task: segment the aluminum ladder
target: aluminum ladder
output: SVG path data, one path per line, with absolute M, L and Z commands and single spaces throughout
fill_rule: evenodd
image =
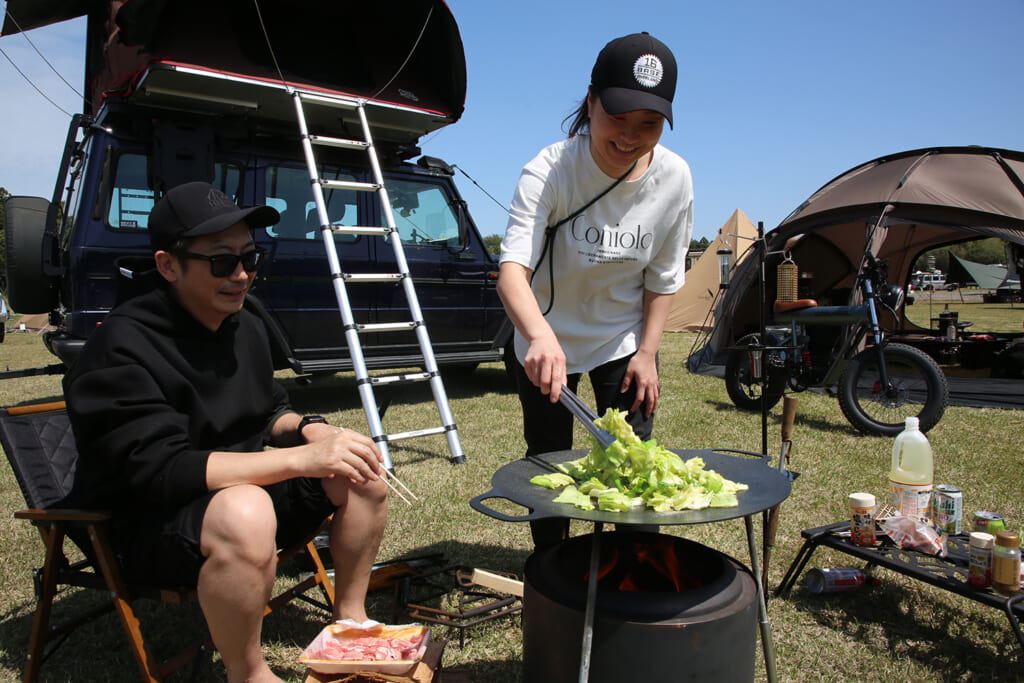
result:
M 399 440 L 442 433 L 447 436 L 452 463 L 464 463 L 464 455 L 443 382 L 438 368 L 394 218 L 379 162 L 373 144 L 364 99 L 334 97 L 293 90 L 292 94 L 324 245 L 326 250 L 336 297 L 344 327 L 347 344 L 357 379 L 357 385 L 372 437 L 383 454 L 385 468 L 393 470 L 388 444 Z M 381 413 L 373 391 L 374 385 L 429 381 L 442 426 L 386 435 L 381 422 Z M 414 331 L 422 354 L 425 371 L 387 376 L 369 376 L 358 335 L 362 332 L 396 332 Z M 379 283 L 402 284 L 412 320 L 392 323 L 358 323 L 354 319 L 346 284 L 363 285 Z M 334 235 L 362 235 L 382 238 L 391 244 L 398 269 L 396 273 L 372 274 L 342 273 L 334 239 Z M 377 193 L 386 225 L 379 227 L 331 226 L 323 188 Z M 374 181 L 370 183 L 326 179 L 319 176 L 313 146 L 367 151 Z M 306 119 L 304 103 L 358 113 L 365 140 L 353 140 L 310 135 Z

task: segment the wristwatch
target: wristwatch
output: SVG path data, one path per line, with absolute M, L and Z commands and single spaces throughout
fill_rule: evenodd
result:
M 298 425 L 297 430 L 298 435 L 301 439 L 303 438 L 302 433 L 304 428 L 308 425 L 314 423 L 326 423 L 326 419 L 324 417 L 317 415 L 308 415 L 302 417 Z

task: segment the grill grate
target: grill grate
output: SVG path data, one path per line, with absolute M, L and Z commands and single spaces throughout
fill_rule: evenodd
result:
M 520 597 L 497 592 L 474 582 L 472 578 L 473 568 L 455 565 L 401 579 L 396 585 L 395 607 L 396 620 L 407 619 L 457 629 L 459 636 L 459 648 L 464 648 L 467 629 L 488 621 L 522 613 L 522 601 Z M 500 574 L 514 580 L 519 580 L 514 574 Z

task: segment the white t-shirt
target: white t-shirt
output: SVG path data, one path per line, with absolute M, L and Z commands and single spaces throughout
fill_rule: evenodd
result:
M 566 355 L 568 373 L 579 373 L 635 352 L 641 339 L 644 289 L 660 294 L 673 294 L 684 284 L 685 258 L 692 232 L 693 187 L 689 166 L 680 156 L 657 144 L 650 166 L 639 179 L 624 181 L 575 218 L 559 227 L 550 253 L 538 267 L 546 226 L 555 224 L 592 200 L 616 181 L 599 169 L 590 152 L 588 135 L 579 135 L 544 148 L 523 170 L 514 195 L 508 225 L 501 246 L 501 262 L 511 261 L 536 270 L 531 286 L 543 312 L 552 296 L 548 259 L 554 259 L 554 305 L 546 316 Z M 529 345 L 517 330 L 514 350 L 522 363 Z

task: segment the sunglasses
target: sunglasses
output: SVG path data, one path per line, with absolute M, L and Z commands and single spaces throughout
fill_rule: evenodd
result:
M 211 276 L 219 278 L 225 278 L 231 276 L 235 271 L 240 262 L 245 272 L 250 273 L 254 272 L 260 267 L 265 255 L 265 249 L 258 248 L 239 254 L 226 254 L 207 255 L 185 251 L 177 253 L 178 258 L 209 261 Z

